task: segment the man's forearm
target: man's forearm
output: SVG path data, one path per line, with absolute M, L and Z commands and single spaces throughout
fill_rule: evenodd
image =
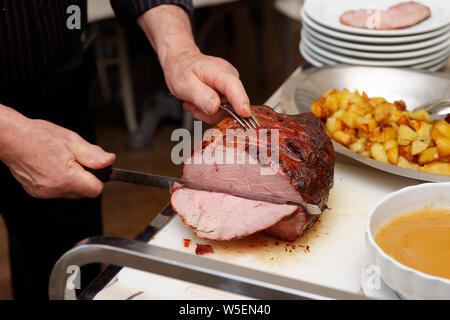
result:
M 27 120 L 27 118 L 15 110 L 0 104 L 0 161 L 5 161 L 7 157 L 10 157 L 12 152 L 11 147 L 15 140 L 19 139 L 19 134 L 20 130 L 24 128 L 24 124 Z
M 144 32 L 155 50 L 163 67 L 169 55 L 176 55 L 188 51 L 199 51 L 193 38 L 189 17 L 183 9 L 175 5 L 161 5 L 146 12 L 138 18 L 137 22 Z
M 211 123 L 216 122 L 221 100 L 227 100 L 239 115 L 246 117 L 250 116 L 251 112 L 249 99 L 239 78 L 239 71 L 228 62 L 220 58 L 202 54 L 196 44 L 193 37 L 189 18 L 186 12 L 176 5 L 161 5 L 147 11 L 138 18 L 137 22 L 143 30 L 156 52 L 163 70 L 167 86 L 173 95 L 183 101 L 183 108 L 191 112 L 195 118 Z

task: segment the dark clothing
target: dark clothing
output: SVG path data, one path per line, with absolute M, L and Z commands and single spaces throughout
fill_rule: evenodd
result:
M 52 93 L 54 87 L 64 76 L 67 66 L 76 63 L 81 50 L 81 36 L 87 21 L 86 0 L 0 0 L 0 103 L 15 108 L 31 117 L 35 114 L 40 115 L 33 106 L 36 99 L 44 104 Z M 119 20 L 124 23 L 133 22 L 144 12 L 153 7 L 162 4 L 175 4 L 190 12 L 192 8 L 192 0 L 111 0 L 111 4 Z M 70 30 L 67 26 L 67 21 L 71 14 L 66 12 L 68 7 L 76 4 L 81 9 L 81 30 Z
M 8 232 L 13 293 L 15 299 L 30 299 L 41 300 L 48 299 L 48 284 L 51 271 L 56 261 L 79 241 L 88 237 L 102 234 L 101 203 L 101 198 L 74 200 L 64 199 L 46 200 L 36 199 L 28 195 L 23 188 L 14 178 L 7 167 L 0 161 L 0 212 L 4 219 Z M 77 132 L 85 139 L 91 143 L 95 142 L 94 132 L 87 107 L 85 89 L 81 83 L 85 83 L 82 65 L 65 72 L 58 82 L 54 83 L 51 93 L 46 97 L 45 104 L 38 100 L 32 105 L 31 113 L 37 117 L 46 119 Z M 81 276 L 82 284 L 87 284 L 94 279 L 100 270 L 98 266 L 90 266 L 81 270 Z
M 81 37 L 86 21 L 86 0 L 0 0 L 0 103 L 13 108 L 30 118 L 44 119 L 74 131 L 90 142 L 95 143 L 94 133 L 86 102 L 86 92 L 81 50 Z M 55 262 L 76 243 L 84 238 L 102 233 L 101 220 L 101 198 L 93 199 L 69 200 L 65 199 L 41 200 L 30 197 L 13 177 L 6 166 L 0 162 L 0 212 L 3 216 L 8 229 L 14 298 L 19 299 L 47 299 L 49 275 Z M 133 22 L 144 12 L 154 6 L 161 4 L 176 4 L 189 11 L 192 7 L 192 0 L 111 0 L 112 5 L 121 23 Z M 78 5 L 81 10 L 82 30 L 70 30 L 65 26 L 70 14 L 66 13 L 67 6 Z M 99 269 L 81 270 L 81 283 L 91 281 Z

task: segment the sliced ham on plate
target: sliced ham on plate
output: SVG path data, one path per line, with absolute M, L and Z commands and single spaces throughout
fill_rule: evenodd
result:
M 406 28 L 413 26 L 421 22 L 431 16 L 431 11 L 429 7 L 416 2 L 411 1 L 409 2 L 403 2 L 389 8 L 388 10 L 366 9 L 347 11 L 340 16 L 340 22 L 345 25 L 361 28 L 377 30 L 390 30 Z

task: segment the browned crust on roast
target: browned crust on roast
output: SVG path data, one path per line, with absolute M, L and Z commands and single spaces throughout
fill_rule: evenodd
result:
M 301 194 L 305 201 L 318 205 L 324 209 L 329 192 L 333 185 L 335 158 L 334 149 L 331 140 L 325 131 L 324 124 L 311 112 L 299 114 L 295 116 L 276 113 L 273 109 L 267 106 L 252 106 L 252 112 L 261 124 L 261 128 L 274 129 L 280 129 L 280 160 L 279 164 L 284 178 L 289 179 L 292 186 Z M 239 125 L 231 117 L 227 117 L 220 122 L 216 127 L 225 135 L 226 129 L 240 129 Z

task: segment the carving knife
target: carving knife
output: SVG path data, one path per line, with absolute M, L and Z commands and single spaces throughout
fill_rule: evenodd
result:
M 166 189 L 170 189 L 174 183 L 178 183 L 190 189 L 228 194 L 239 197 L 251 200 L 266 202 L 283 205 L 293 205 L 298 206 L 304 209 L 306 213 L 313 215 L 319 215 L 323 212 L 318 206 L 294 199 L 289 199 L 266 195 L 264 194 L 237 190 L 216 185 L 191 181 L 188 180 L 133 171 L 115 168 L 111 166 L 102 169 L 98 169 L 84 168 L 103 182 L 118 181 L 150 186 Z

